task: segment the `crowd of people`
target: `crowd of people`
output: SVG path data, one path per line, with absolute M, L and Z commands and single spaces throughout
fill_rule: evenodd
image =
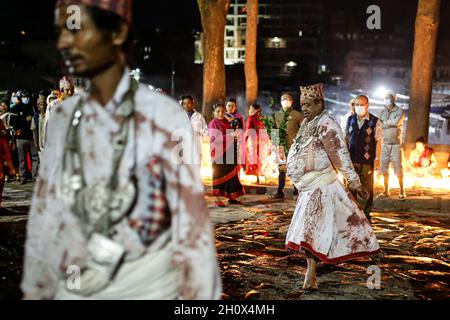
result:
M 245 193 L 238 179 L 242 168 L 245 175 L 256 175 L 258 184 L 260 176 L 264 174 L 262 169 L 271 152 L 277 152 L 278 169 L 279 175 L 277 192 L 271 197 L 275 199 L 284 199 L 284 189 L 286 182 L 286 157 L 304 120 L 304 113 L 293 109 L 293 99 L 291 93 L 286 92 L 281 95 L 281 109 L 272 115 L 275 124 L 273 129 L 278 130 L 277 140 L 269 136 L 262 120 L 267 116 L 262 114 L 260 105 L 256 104 L 249 105 L 247 121 L 244 116 L 237 112 L 237 100 L 231 97 L 226 104 L 214 104 L 213 109 L 214 119 L 207 125 L 205 119 L 194 107 L 194 98 L 190 95 L 181 96 L 180 101 L 187 113 L 198 141 L 205 141 L 206 136 L 210 138 L 213 169 L 213 191 L 215 195 L 228 198 L 230 204 L 240 204 L 237 198 Z M 349 150 L 353 165 L 365 188 L 369 191 L 370 195 L 363 205 L 367 217 L 372 209 L 374 179 L 376 170 L 383 176 L 385 189 L 378 197 L 390 197 L 389 178 L 389 168 L 391 163 L 400 185 L 399 200 L 406 200 L 406 195 L 403 184 L 403 162 L 402 135 L 405 112 L 395 104 L 396 94 L 390 90 L 385 97 L 385 106 L 378 117 L 369 112 L 369 96 L 360 95 L 350 101 L 350 111 L 342 117 L 339 128 Z M 436 164 L 432 149 L 425 147 L 425 140 L 421 137 L 417 142 L 417 147 L 411 154 L 409 165 L 416 171 L 431 173 Z M 220 206 L 226 205 L 218 198 L 216 204 Z M 294 196 L 299 194 L 294 184 Z M 217 137 L 217 132 L 221 132 L 221 136 Z
M 42 90 L 36 95 L 31 94 L 29 90 L 22 90 L 12 91 L 0 98 L 0 122 L 2 151 L 1 155 L 3 159 L 0 183 L 0 209 L 1 207 L 1 196 L 5 182 L 16 182 L 22 185 L 36 181 L 46 138 L 46 127 L 52 111 L 57 105 L 61 104 L 64 99 L 74 94 L 74 85 L 72 80 L 67 77 L 61 78 L 59 89 L 51 90 Z

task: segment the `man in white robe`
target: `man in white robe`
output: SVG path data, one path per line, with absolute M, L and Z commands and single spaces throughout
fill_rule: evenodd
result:
M 329 264 L 337 264 L 357 257 L 378 253 L 380 249 L 376 238 L 367 219 L 355 200 L 350 198 L 344 187 L 337 177 L 339 171 L 348 182 L 349 189 L 361 198 L 367 198 L 368 194 L 362 187 L 359 177 L 354 168 L 338 122 L 326 112 L 324 107 L 323 84 L 318 84 L 307 87 L 301 87 L 301 98 L 302 110 L 305 117 L 294 143 L 290 150 L 287 161 L 287 174 L 300 192 L 294 214 L 286 238 L 286 248 L 293 250 L 306 252 L 308 268 L 304 283 L 303 289 L 317 289 L 316 270 L 317 259 Z
M 218 299 L 221 295 L 221 284 L 212 229 L 204 196 L 204 189 L 197 166 L 176 157 L 173 151 L 180 144 L 172 137 L 176 131 L 188 141 L 192 140 L 193 132 L 188 120 L 177 103 L 168 97 L 154 92 L 132 80 L 124 61 L 124 47 L 128 39 L 131 20 L 131 1 L 127 0 L 58 0 L 55 24 L 59 30 L 58 48 L 70 65 L 72 75 L 90 78 L 90 91 L 67 100 L 55 109 L 48 127 L 47 145 L 44 151 L 39 179 L 36 185 L 27 230 L 24 274 L 21 286 L 26 299 Z M 67 9 L 71 5 L 80 5 L 82 29 L 74 31 L 68 29 L 66 22 L 70 15 Z M 188 158 L 192 155 L 192 145 L 185 143 L 182 154 Z M 100 24 L 105 18 L 116 23 L 114 29 Z

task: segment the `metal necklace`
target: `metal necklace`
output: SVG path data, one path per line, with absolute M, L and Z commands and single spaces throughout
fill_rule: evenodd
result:
M 74 110 L 67 134 L 63 157 L 62 192 L 63 201 L 80 220 L 84 234 L 88 238 L 95 233 L 110 237 L 114 225 L 124 218 L 133 209 L 137 196 L 137 181 L 136 174 L 137 150 L 135 111 L 135 103 L 134 99 L 138 84 L 130 78 L 130 89 L 126 94 L 123 100 L 116 109 L 116 113 L 121 119 L 119 132 L 113 134 L 113 162 L 111 174 L 107 182 L 97 182 L 90 186 L 87 186 L 83 164 L 80 140 L 80 124 L 83 117 L 82 107 L 83 99 L 79 101 Z M 123 187 L 119 187 L 118 174 L 119 167 L 126 147 L 131 126 L 133 126 L 134 138 L 134 163 L 130 175 L 130 183 Z

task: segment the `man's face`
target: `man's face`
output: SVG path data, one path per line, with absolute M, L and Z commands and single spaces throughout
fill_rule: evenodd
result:
M 61 91 L 62 97 L 64 98 L 69 97 L 73 95 L 70 87 L 63 87 Z
M 363 97 L 359 97 L 354 100 L 354 112 L 360 117 L 364 117 L 368 114 L 369 110 L 369 101 Z
M 22 98 L 22 103 L 26 105 L 28 105 L 30 102 L 30 97 L 28 95 L 24 95 Z
M 61 53 L 64 60 L 68 67 L 71 74 L 80 77 L 92 77 L 103 70 L 107 68 L 114 63 L 116 56 L 116 51 L 112 38 L 107 36 L 96 27 L 85 7 L 81 4 L 81 14 L 80 19 L 82 28 L 70 30 L 67 26 L 67 20 L 72 16 L 67 11 L 67 6 L 59 7 L 56 12 L 56 21 L 55 19 L 56 28 L 59 32 L 57 44 L 57 48 Z
M 237 108 L 236 103 L 235 103 L 231 101 L 229 101 L 228 103 L 227 101 L 226 108 L 227 112 L 231 114 L 235 113 Z
M 192 112 L 194 109 L 194 105 L 192 100 L 188 98 L 184 99 L 183 98 L 182 105 L 186 112 Z
M 38 111 L 41 112 L 45 111 L 46 107 L 46 97 L 42 95 L 39 95 L 37 102 Z
M 385 98 L 385 103 L 387 107 L 391 106 L 395 104 L 395 100 L 396 100 L 394 96 L 390 95 L 386 95 Z
M 2 113 L 2 114 L 6 112 L 7 112 L 8 109 L 6 103 L 2 102 L 0 104 L 0 113 Z
M 323 103 L 321 101 L 317 101 L 312 99 L 308 99 L 306 98 L 302 100 L 302 111 L 305 117 L 308 121 L 312 120 L 321 113 L 324 109 Z

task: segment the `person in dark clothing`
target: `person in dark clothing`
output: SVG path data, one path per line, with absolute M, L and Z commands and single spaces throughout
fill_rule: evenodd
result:
M 37 101 L 37 107 L 38 111 L 34 113 L 31 125 L 31 129 L 33 134 L 34 141 L 39 155 L 39 159 L 41 159 L 41 154 L 44 148 L 45 140 L 45 130 L 44 132 L 45 127 L 41 125 L 45 122 L 47 103 L 46 101 L 49 94 L 49 92 L 43 89 L 39 94 Z
M 25 104 L 24 101 L 30 101 L 30 96 L 28 92 L 24 91 L 19 91 L 16 95 L 20 98 L 20 102 L 14 108 L 12 112 L 14 113 L 10 120 L 10 125 L 14 128 L 19 160 L 19 168 L 20 178 L 18 182 L 21 184 L 26 184 L 29 180 L 29 174 L 27 168 L 27 154 L 29 151 L 32 164 L 32 176 L 33 182 L 37 175 L 39 163 L 39 159 L 37 149 L 33 139 L 33 134 L 31 128 L 31 124 L 34 113 L 32 106 L 29 104 Z
M 371 220 L 370 214 L 373 206 L 373 191 L 375 164 L 377 157 L 378 144 L 381 142 L 382 134 L 381 123 L 378 118 L 369 112 L 369 98 L 363 94 L 355 98 L 355 114 L 348 118 L 345 133 L 345 139 L 347 143 L 352 162 L 363 186 L 369 193 L 368 199 L 360 199 L 359 204 L 370 223 Z M 357 199 L 356 194 L 352 192 L 355 199 Z

